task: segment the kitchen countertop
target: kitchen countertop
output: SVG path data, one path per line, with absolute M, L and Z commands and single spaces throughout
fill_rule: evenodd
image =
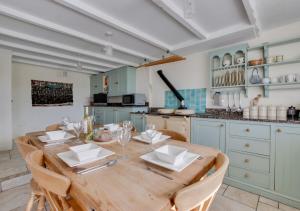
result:
M 83 107 L 147 107 L 149 106 L 143 105 L 86 105 Z
M 229 120 L 249 121 L 260 122 L 279 123 L 296 124 L 300 124 L 300 121 L 298 120 L 293 121 L 291 120 L 284 121 L 274 120 L 270 120 L 250 119 L 244 119 L 242 113 L 232 112 L 226 112 L 225 110 L 221 109 L 207 109 L 207 112 L 205 113 L 198 113 L 191 115 L 187 115 L 187 117 L 202 118 L 212 119 Z M 145 113 L 139 112 L 131 112 L 134 114 L 156 115 L 163 116 L 181 116 L 183 115 L 169 114 L 161 114 L 157 112 L 149 112 Z

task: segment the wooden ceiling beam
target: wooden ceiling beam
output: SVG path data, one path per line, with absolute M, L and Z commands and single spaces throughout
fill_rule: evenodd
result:
M 185 60 L 186 58 L 176 55 L 172 55 L 172 56 L 167 57 L 160 60 L 154 61 L 138 66 L 137 68 L 143 67 L 147 67 L 159 65 L 175 62 Z
M 258 36 L 261 30 L 261 25 L 258 19 L 257 14 L 254 8 L 253 1 L 247 0 L 242 0 L 243 4 L 244 7 L 248 18 L 251 25 L 255 26 L 255 31 L 257 36 Z

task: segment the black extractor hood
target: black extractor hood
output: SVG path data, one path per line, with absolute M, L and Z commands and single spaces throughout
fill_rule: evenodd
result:
M 180 102 L 180 107 L 177 109 L 186 109 L 184 101 L 184 99 L 181 94 L 177 91 L 167 78 L 165 76 L 162 71 L 163 70 L 158 70 L 157 72 L 158 74 L 161 78 L 174 94 L 176 97 Z

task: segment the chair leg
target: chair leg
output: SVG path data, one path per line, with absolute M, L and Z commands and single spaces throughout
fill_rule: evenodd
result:
M 31 196 L 28 202 L 26 207 L 26 211 L 31 211 L 31 209 L 32 209 L 35 197 L 35 195 L 32 191 Z
M 45 208 L 45 197 L 44 196 L 40 196 L 39 199 L 37 210 L 40 211 L 44 210 Z

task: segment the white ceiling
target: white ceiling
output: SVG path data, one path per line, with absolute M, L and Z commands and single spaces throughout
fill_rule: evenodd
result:
M 17 62 L 40 64 L 56 67 L 62 67 L 68 70 L 78 70 L 77 66 L 80 61 L 83 70 L 91 72 L 106 71 L 124 65 L 136 66 L 144 62 L 144 59 L 151 60 L 159 59 L 169 50 L 173 53 L 183 54 L 215 48 L 247 40 L 256 37 L 262 31 L 300 20 L 300 0 L 194 0 L 194 10 L 193 17 L 188 19 L 184 18 L 184 0 L 72 0 L 0 0 L 0 46 L 14 51 L 13 59 Z M 103 50 L 104 45 L 112 45 L 114 52 L 113 56 L 106 55 Z M 110 42 L 104 34 L 109 31 L 113 34 Z

